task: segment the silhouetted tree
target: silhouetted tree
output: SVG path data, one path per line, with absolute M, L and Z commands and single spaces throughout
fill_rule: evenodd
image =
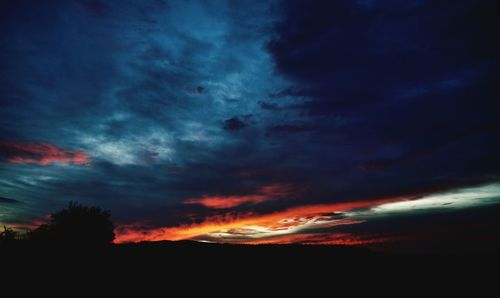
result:
M 0 233 L 0 247 L 3 246 L 7 246 L 11 245 L 15 243 L 15 241 L 19 240 L 19 234 L 15 231 L 11 229 L 4 226 L 4 231 Z
M 78 204 L 74 202 L 70 202 L 68 207 L 56 213 L 52 214 L 50 223 L 42 225 L 29 234 L 29 239 L 33 241 L 70 245 L 89 246 L 100 246 L 109 244 L 113 241 L 115 236 L 114 231 L 114 226 L 110 219 L 110 213 L 97 207 L 89 207 Z

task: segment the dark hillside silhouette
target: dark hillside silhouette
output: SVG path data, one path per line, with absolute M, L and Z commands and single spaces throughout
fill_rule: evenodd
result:
M 91 277 L 98 284 L 112 276 L 125 279 L 133 275 L 133 284 L 144 277 L 151 285 L 151 278 L 162 276 L 156 272 L 173 272 L 177 276 L 190 281 L 195 280 L 212 281 L 214 285 L 223 280 L 236 284 L 257 278 L 259 282 L 271 281 L 271 285 L 314 284 L 314 289 L 322 285 L 331 290 L 332 280 L 341 286 L 351 281 L 381 284 L 384 294 L 389 287 L 384 286 L 389 282 L 415 290 L 415 280 L 421 285 L 424 292 L 431 291 L 447 297 L 452 293 L 472 292 L 474 297 L 482 297 L 494 293 L 498 297 L 499 290 L 498 285 L 500 257 L 498 253 L 480 254 L 467 253 L 461 254 L 402 254 L 372 251 L 364 247 L 317 245 L 240 245 L 205 243 L 190 241 L 167 241 L 119 244 L 112 244 L 114 234 L 109 212 L 97 207 L 89 207 L 70 202 L 68 207 L 51 215 L 51 220 L 24 236 L 5 226 L 0 235 L 0 267 L 4 273 L 19 269 L 23 274 L 37 268 L 55 268 L 60 282 L 69 277 L 73 279 L 80 274 L 86 281 Z M 54 284 L 54 275 L 46 275 L 51 280 L 48 284 Z

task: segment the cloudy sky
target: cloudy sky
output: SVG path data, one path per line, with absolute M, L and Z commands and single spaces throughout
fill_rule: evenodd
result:
M 191 239 L 203 241 L 238 243 L 306 243 L 315 244 L 428 243 L 447 234 L 447 242 L 498 243 L 500 199 L 500 127 L 499 80 L 500 46 L 498 4 L 491 0 L 422 1 L 370 0 L 308 1 L 107 1 L 103 0 L 47 1 L 9 0 L 0 2 L 0 224 L 26 229 L 45 221 L 48 214 L 74 201 L 110 210 L 117 227 L 117 242 Z

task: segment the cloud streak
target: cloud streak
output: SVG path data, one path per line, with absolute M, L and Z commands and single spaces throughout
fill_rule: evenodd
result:
M 184 204 L 201 205 L 208 208 L 217 209 L 226 209 L 236 207 L 245 204 L 256 204 L 272 200 L 287 198 L 292 198 L 298 194 L 294 193 L 290 185 L 280 184 L 274 184 L 260 187 L 255 194 L 227 196 L 207 195 L 200 198 L 195 198 L 184 200 Z
M 260 245 L 261 244 L 294 244 L 317 245 L 366 245 L 389 242 L 397 240 L 397 238 L 388 236 L 378 235 L 358 235 L 350 233 L 340 232 L 334 233 L 321 233 L 299 234 L 293 234 L 252 241 L 245 243 L 246 244 Z
M 23 143 L 1 142 L 0 145 L 0 154 L 7 162 L 15 164 L 21 164 L 32 163 L 42 165 L 44 166 L 57 163 L 62 164 L 87 165 L 90 163 L 90 158 L 88 154 L 79 150 L 71 150 L 63 149 L 47 143 Z
M 160 228 L 143 230 L 129 227 L 123 227 L 118 231 L 118 235 L 115 241 L 118 243 L 143 241 L 176 240 L 190 239 L 205 236 L 218 238 L 220 242 L 231 242 L 231 238 L 242 234 L 247 236 L 239 241 L 293 233 L 308 228 L 323 228 L 340 224 L 348 224 L 359 223 L 359 221 L 353 221 L 343 222 L 334 213 L 348 211 L 353 209 L 370 207 L 385 202 L 395 200 L 393 199 L 383 199 L 381 200 L 348 202 L 344 203 L 309 205 L 292 207 L 288 209 L 267 214 L 257 214 L 229 216 L 220 216 L 210 217 L 200 224 L 185 225 L 177 227 Z
M 2 197 L 0 197 L 0 204 L 17 204 L 21 202 L 18 201 L 13 199 Z
M 331 204 L 306 205 L 293 207 L 284 210 L 266 214 L 258 214 L 215 216 L 206 218 L 202 223 L 172 227 L 147 229 L 136 226 L 125 226 L 118 228 L 116 243 L 148 241 L 194 239 L 192 240 L 232 243 L 259 244 L 283 244 L 292 243 L 315 244 L 334 244 L 351 245 L 372 244 L 396 239 L 396 236 L 356 235 L 337 232 L 336 227 L 363 224 L 380 217 L 426 212 L 432 212 L 477 206 L 486 206 L 500 203 L 500 187 L 497 183 L 481 186 L 431 194 L 387 198 L 375 200 L 359 201 Z

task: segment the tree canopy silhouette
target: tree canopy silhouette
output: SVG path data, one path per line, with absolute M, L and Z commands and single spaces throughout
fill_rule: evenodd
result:
M 29 234 L 29 238 L 34 241 L 71 245 L 94 246 L 99 246 L 109 244 L 115 239 L 114 226 L 110 218 L 111 216 L 109 212 L 97 207 L 87 207 L 74 202 L 70 202 L 68 207 L 50 216 L 50 223 L 42 225 Z
M 0 232 L 0 247 L 3 246 L 11 245 L 17 241 L 18 239 L 19 241 L 19 234 L 15 231 L 5 226 L 3 232 Z

